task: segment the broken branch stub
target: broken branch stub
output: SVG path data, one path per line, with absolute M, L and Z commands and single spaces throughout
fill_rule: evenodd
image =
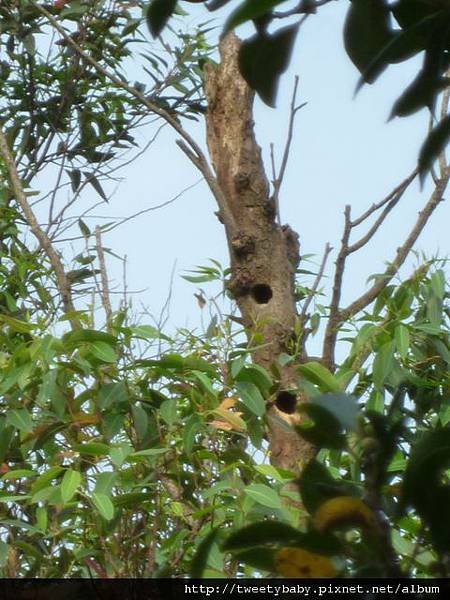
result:
M 234 34 L 229 34 L 220 43 L 220 65 L 209 65 L 205 68 L 205 90 L 208 106 L 206 114 L 207 138 L 209 153 L 227 209 L 226 214 L 219 210 L 219 217 L 226 230 L 230 258 L 231 274 L 228 287 L 239 307 L 249 340 L 258 334 L 263 341 L 253 353 L 253 360 L 270 371 L 281 353 L 289 351 L 289 344 L 292 343 L 297 315 L 295 299 L 295 273 L 300 260 L 298 235 L 287 225 L 281 226 L 276 222 L 276 213 L 261 155 L 261 150 L 256 141 L 254 132 L 253 109 L 254 94 L 239 73 L 238 60 L 240 41 Z M 288 430 L 270 416 L 275 415 L 292 425 L 299 421 L 299 416 L 290 406 L 289 411 L 280 410 L 274 403 L 269 410 L 269 439 L 272 463 L 298 472 L 314 453 L 314 449 L 293 430 Z M 280 368 L 280 390 L 291 390 L 297 387 L 298 376 L 292 364 Z M 303 399 L 297 393 L 297 400 Z

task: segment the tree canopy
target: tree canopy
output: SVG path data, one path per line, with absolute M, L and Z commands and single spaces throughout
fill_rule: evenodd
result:
M 253 129 L 253 91 L 242 77 L 242 55 L 268 39 L 286 48 L 299 23 L 274 32 L 259 22 L 256 37 L 242 42 L 232 34 L 223 37 L 218 54 L 208 41 L 207 24 L 190 34 L 149 41 L 145 27 L 147 15 L 154 33 L 161 33 L 177 2 L 140 2 L 75 0 L 45 4 L 32 0 L 8 0 L 0 5 L 0 517 L 0 570 L 5 577 L 255 577 L 448 576 L 450 539 L 448 470 L 450 458 L 449 412 L 450 314 L 446 259 L 419 256 L 413 273 L 400 277 L 399 271 L 445 195 L 450 169 L 442 151 L 419 216 L 382 273 L 371 275 L 364 293 L 343 304 L 343 278 L 349 257 L 372 241 L 423 169 L 416 169 L 386 196 L 359 213 L 346 206 L 341 242 L 333 268 L 328 263 L 332 250 L 328 242 L 315 270 L 310 270 L 296 233 L 279 219 L 282 186 L 298 111 L 296 86 L 292 97 L 287 141 L 279 171 L 266 172 Z M 110 200 L 104 188 L 149 143 L 157 144 L 162 125 L 175 131 L 181 151 L 206 181 L 226 233 L 231 264 L 225 267 L 213 259 L 184 277 L 195 285 L 221 284 L 218 297 L 196 292 L 200 309 L 208 307 L 212 319 L 204 332 L 182 328 L 169 334 L 160 323 L 135 316 L 125 287 L 118 301 L 111 291 L 106 259 L 115 253 L 104 242 L 115 221 L 90 226 L 81 199 L 90 187 L 104 204 Z M 447 56 L 436 15 L 447 16 L 447 4 L 416 2 L 413 21 L 402 3 L 352 2 L 346 28 L 347 48 L 368 81 L 389 61 L 384 53 L 374 71 L 374 48 L 363 58 L 355 36 L 371 7 L 378 53 L 410 41 L 410 33 L 426 29 L 439 48 L 424 68 L 426 79 L 437 72 L 437 54 Z M 259 20 L 282 3 L 271 1 L 256 15 L 253 2 L 241 2 L 226 28 L 248 19 Z M 439 96 L 438 124 L 429 139 L 445 140 L 449 97 Z M 208 148 L 189 133 L 186 122 L 204 118 Z M 147 87 L 126 77 L 132 62 L 138 62 L 152 82 Z M 309 15 L 327 2 L 304 2 L 281 19 Z M 155 134 L 142 144 L 137 132 L 144 123 L 153 123 Z M 313 336 L 322 339 L 320 357 L 308 355 Z M 273 84 L 263 90 L 254 86 L 266 100 L 275 97 Z M 394 11 L 401 30 L 390 28 L 387 11 Z M 323 281 L 328 271 L 333 285 L 328 298 Z M 274 66 L 277 77 L 289 55 Z M 227 3 L 210 1 L 212 10 Z M 432 98 L 445 86 L 434 86 Z M 434 153 L 444 146 L 433 142 Z

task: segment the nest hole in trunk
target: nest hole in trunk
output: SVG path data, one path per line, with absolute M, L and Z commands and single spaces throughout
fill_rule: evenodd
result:
M 281 390 L 283 391 L 278 392 L 276 396 L 275 404 L 278 409 L 282 412 L 286 414 L 292 414 L 296 412 L 297 399 L 296 394 L 285 390 Z
M 266 284 L 255 284 L 251 289 L 251 295 L 254 300 L 257 304 L 266 304 L 270 301 L 273 296 L 272 290 L 270 286 Z

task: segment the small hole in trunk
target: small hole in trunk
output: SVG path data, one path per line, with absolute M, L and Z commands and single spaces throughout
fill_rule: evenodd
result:
M 272 289 L 269 285 L 265 284 L 255 284 L 251 290 L 251 294 L 254 300 L 259 304 L 267 304 L 271 299 L 273 295 Z
M 282 412 L 287 414 L 291 414 L 295 413 L 296 409 L 297 399 L 295 394 L 291 392 L 287 391 L 281 391 L 277 393 L 275 405 Z

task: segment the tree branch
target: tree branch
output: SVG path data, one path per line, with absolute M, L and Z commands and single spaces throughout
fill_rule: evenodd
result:
M 299 77 L 295 75 L 295 80 L 290 109 L 290 114 L 287 137 L 284 151 L 279 173 L 277 177 L 275 174 L 275 165 L 273 151 L 273 145 L 271 145 L 271 157 L 273 176 L 273 192 L 272 199 L 274 203 L 278 223 L 281 225 L 279 205 L 279 194 L 288 162 L 293 135 L 296 115 L 299 110 L 304 107 L 307 103 L 296 106 L 296 102 L 299 79 Z
M 207 160 L 201 148 L 182 126 L 177 118 L 147 98 L 137 89 L 103 67 L 93 58 L 83 50 L 48 11 L 34 0 L 29 1 L 41 14 L 45 16 L 50 23 L 60 34 L 66 42 L 71 47 L 87 62 L 98 72 L 120 88 L 126 91 L 137 99 L 150 111 L 156 114 L 166 121 L 181 137 L 184 143 L 181 148 L 202 174 L 211 190 L 219 206 L 221 212 L 226 212 L 226 203 L 224 197 L 216 178 L 210 168 Z M 236 227 L 233 218 L 226 224 L 232 232 L 236 233 Z
M 341 247 L 335 263 L 336 267 L 335 271 L 329 317 L 325 333 L 323 349 L 323 360 L 325 364 L 330 370 L 334 370 L 334 354 L 337 335 L 337 329 L 340 323 L 339 316 L 339 307 L 342 290 L 343 272 L 344 274 L 346 260 L 348 255 L 348 247 L 350 235 L 352 227 L 351 214 L 351 206 L 347 205 L 344 211 L 344 230 L 341 242 Z
M 435 188 L 423 210 L 419 214 L 419 216 L 412 230 L 402 246 L 398 248 L 396 256 L 394 260 L 386 270 L 385 274 L 364 294 L 347 307 L 339 312 L 339 319 L 341 322 L 351 317 L 369 305 L 387 285 L 398 271 L 403 264 L 410 251 L 436 208 L 441 201 L 450 177 L 450 172 L 445 176 L 438 180 Z
M 104 251 L 102 244 L 101 234 L 101 230 L 99 226 L 96 226 L 95 231 L 96 248 L 100 271 L 101 287 L 100 292 L 101 300 L 106 316 L 106 321 L 108 330 L 111 330 L 112 320 L 112 309 L 110 300 L 108 280 Z
M 66 314 L 75 312 L 71 291 L 70 282 L 65 272 L 63 264 L 50 239 L 46 233 L 40 226 L 32 209 L 31 208 L 19 177 L 14 159 L 8 145 L 7 140 L 2 130 L 0 130 L 0 153 L 7 169 L 10 181 L 15 198 L 22 210 L 26 220 L 33 234 L 38 241 L 40 246 L 47 256 L 55 273 L 58 290 L 60 292 L 63 305 L 63 309 Z M 73 328 L 78 328 L 80 324 L 77 318 L 72 315 L 70 322 Z

